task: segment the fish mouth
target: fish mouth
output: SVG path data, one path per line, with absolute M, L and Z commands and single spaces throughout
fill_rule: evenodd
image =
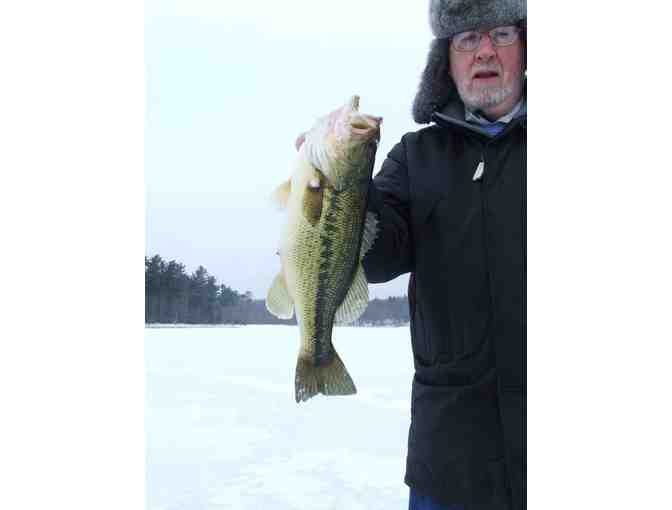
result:
M 377 129 L 383 118 L 364 115 L 359 115 L 353 119 L 350 124 L 351 128 L 356 131 L 360 130 Z
M 350 120 L 350 128 L 353 135 L 367 139 L 374 136 L 379 132 L 382 119 L 381 117 L 376 117 L 368 115 L 363 115 L 359 114 Z
M 348 118 L 346 125 L 351 133 L 358 139 L 368 139 L 375 136 L 380 130 L 380 125 L 382 122 L 382 117 L 359 113 L 360 99 L 359 95 L 352 95 L 346 106 L 349 111 Z

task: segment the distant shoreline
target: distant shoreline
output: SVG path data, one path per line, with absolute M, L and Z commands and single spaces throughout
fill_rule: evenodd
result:
M 245 325 L 237 324 L 179 324 L 167 323 L 163 324 L 159 323 L 145 323 L 145 328 L 148 329 L 173 328 L 235 328 L 242 327 Z
M 281 326 L 298 327 L 294 324 L 176 324 L 168 323 L 164 324 L 158 323 L 145 323 L 145 329 L 162 329 L 201 328 L 239 328 L 249 326 Z M 389 328 L 406 327 L 410 324 L 407 321 L 406 323 L 392 324 L 359 324 L 336 326 L 334 327 L 359 327 L 363 328 L 370 327 Z

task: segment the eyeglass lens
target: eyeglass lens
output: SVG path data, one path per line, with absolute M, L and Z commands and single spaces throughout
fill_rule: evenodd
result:
M 506 46 L 512 44 L 516 39 L 518 32 L 517 27 L 513 26 L 500 26 L 488 31 L 487 34 L 494 46 Z M 476 31 L 467 31 L 456 35 L 453 39 L 453 43 L 456 49 L 460 51 L 473 51 L 479 46 L 483 33 Z

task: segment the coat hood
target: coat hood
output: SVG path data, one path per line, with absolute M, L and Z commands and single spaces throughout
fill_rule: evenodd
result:
M 412 111 L 413 119 L 420 124 L 430 123 L 432 113 L 443 109 L 452 101 L 461 102 L 455 85 L 450 75 L 450 61 L 449 61 L 451 37 L 460 32 L 482 26 L 494 26 L 508 24 L 517 24 L 526 29 L 526 0 L 430 0 L 430 26 L 436 38 L 431 43 L 426 65 L 421 77 L 419 88 L 413 103 Z

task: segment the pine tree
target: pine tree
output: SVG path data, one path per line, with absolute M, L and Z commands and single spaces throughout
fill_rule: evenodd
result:
M 184 266 L 172 259 L 167 265 L 165 270 L 163 284 L 165 304 L 162 310 L 162 315 L 161 322 L 170 323 L 175 323 L 179 322 L 180 286 L 180 278 L 184 271 Z
M 165 263 L 161 257 L 157 254 L 150 259 L 145 258 L 146 271 L 145 274 L 146 310 L 146 322 L 158 322 L 160 319 L 161 299 L 161 288 L 163 277 L 163 273 L 165 269 Z
M 209 276 L 207 271 L 203 266 L 199 266 L 195 272 L 191 274 L 190 283 L 190 295 L 189 314 L 188 323 L 203 323 L 206 318 L 207 296 L 207 281 Z

